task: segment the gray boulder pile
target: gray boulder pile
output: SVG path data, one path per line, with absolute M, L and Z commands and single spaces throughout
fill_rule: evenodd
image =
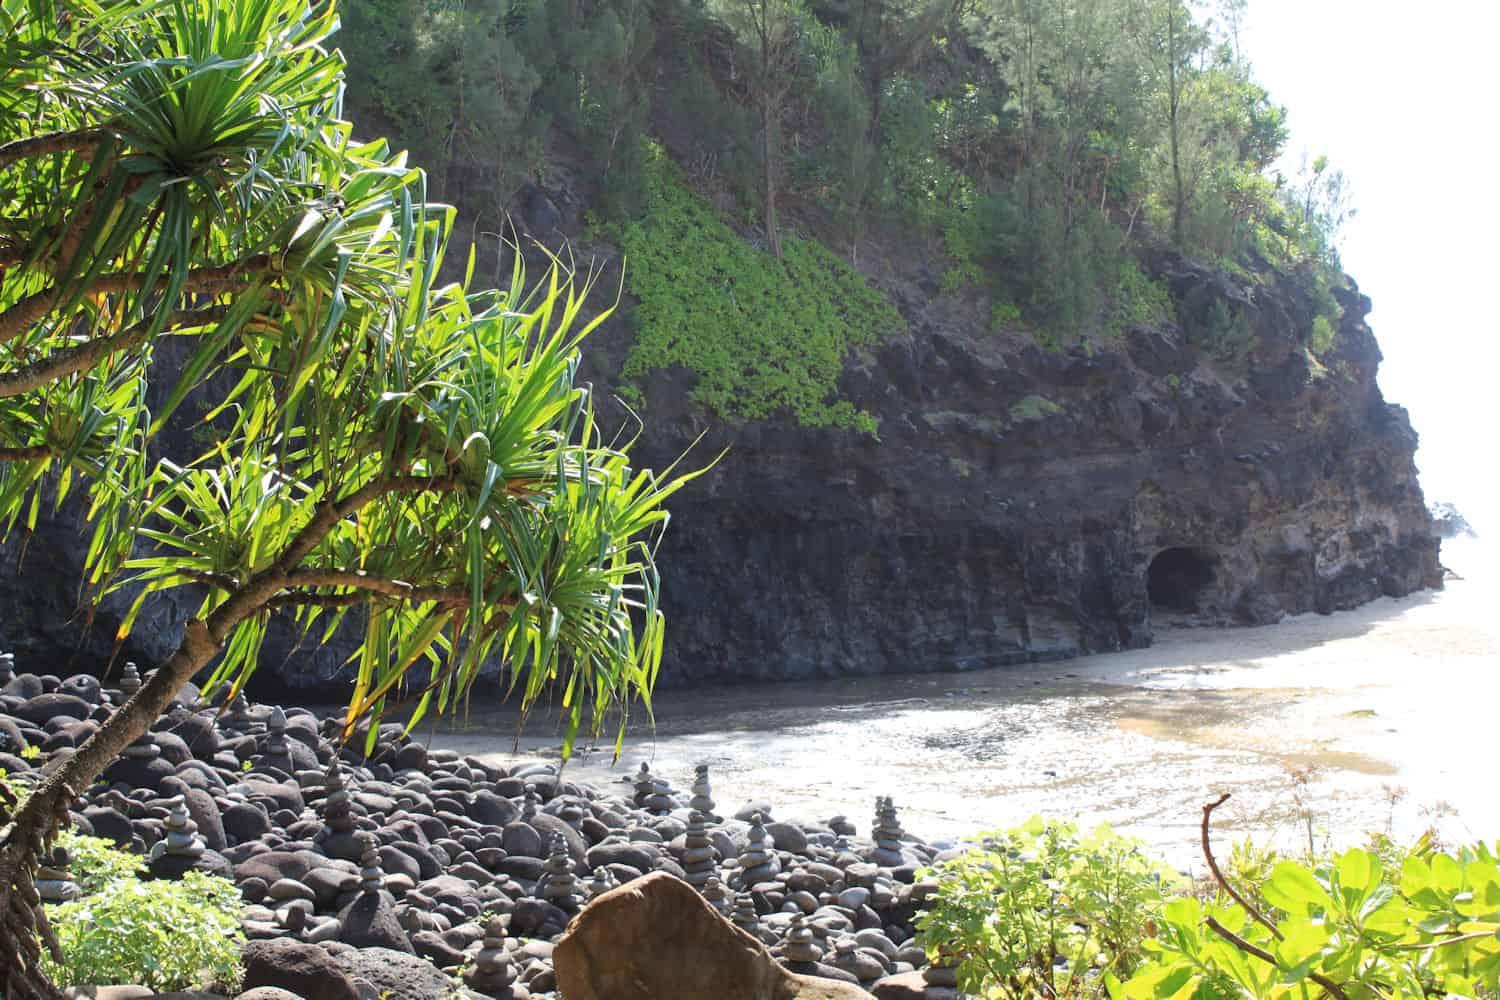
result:
M 777 821 L 766 803 L 748 804 L 730 819 L 717 814 L 707 767 L 679 777 L 691 791 L 680 791 L 645 767 L 622 794 L 576 783 L 546 761 L 501 767 L 409 741 L 398 724 L 379 727 L 369 756 L 363 731 L 343 744 L 337 723 L 305 710 L 235 702 L 224 708 L 205 705 L 189 687 L 150 733 L 138 740 L 76 804 L 73 819 L 79 829 L 140 853 L 146 877 L 175 879 L 194 869 L 233 878 L 245 901 L 246 996 L 321 998 L 559 997 L 554 945 L 599 904 L 618 909 L 665 877 L 702 906 L 672 905 L 680 920 L 706 925 L 681 941 L 746 941 L 766 954 L 756 978 L 774 966 L 812 992 L 788 992 L 784 982 L 764 996 L 957 997 L 950 970 L 930 970 L 914 938 L 913 921 L 927 889 L 915 876 L 938 852 L 903 830 L 889 798 L 876 802 L 870 837 L 860 837 L 843 817 L 812 823 Z M 22 672 L 8 661 L 0 692 L 0 768 L 21 781 L 37 778 L 78 747 L 141 681 L 137 670 L 125 670 L 122 685 Z M 626 922 L 594 920 L 592 937 L 615 935 L 619 948 L 573 949 L 575 982 L 587 979 L 590 960 L 618 967 L 621 953 L 697 964 L 680 946 L 656 949 L 625 943 Z

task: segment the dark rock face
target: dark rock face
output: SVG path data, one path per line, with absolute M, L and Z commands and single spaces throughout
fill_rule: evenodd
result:
M 671 626 L 665 683 L 978 668 L 1145 646 L 1162 618 L 1186 613 L 1201 621 L 1260 624 L 1294 613 L 1347 609 L 1372 599 L 1441 586 L 1438 549 L 1412 461 L 1417 439 L 1402 408 L 1384 402 L 1375 379 L 1380 353 L 1365 320 L 1370 301 L 1352 288 L 1341 293 L 1343 320 L 1333 347 L 1317 359 L 1309 352 L 1314 306 L 1290 283 L 1242 284 L 1177 258 L 1163 258 L 1152 267 L 1169 286 L 1185 326 L 1138 327 L 1088 350 L 1048 353 L 1024 337 L 990 332 L 952 307 L 894 287 L 912 333 L 850 363 L 843 378 L 844 395 L 880 418 L 879 439 L 770 421 L 730 427 L 690 403 L 691 375 L 659 372 L 645 388 L 647 429 L 639 464 L 663 468 L 707 428 L 702 457 L 732 449 L 712 473 L 672 499 L 673 519 L 660 555 Z M 1149 589 L 1154 559 L 1179 548 L 1198 561 L 1199 582 L 1154 608 Z M 1250 334 L 1247 356 L 1229 362 L 1200 319 L 1218 301 L 1234 311 Z M 603 383 L 629 347 L 626 331 L 609 327 L 592 341 L 585 362 Z

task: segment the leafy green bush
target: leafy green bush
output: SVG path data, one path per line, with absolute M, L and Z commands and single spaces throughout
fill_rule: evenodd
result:
M 1250 901 L 1265 922 L 1225 895 L 1208 902 L 1183 898 L 1166 906 L 1156 937 L 1145 945 L 1149 958 L 1128 981 L 1112 986 L 1112 996 L 1134 1000 L 1187 997 L 1268 999 L 1284 997 L 1345 996 L 1351 998 L 1494 997 L 1500 985 L 1500 873 L 1494 849 L 1482 844 L 1448 855 L 1423 846 L 1404 855 L 1396 867 L 1369 851 L 1354 849 L 1310 865 L 1280 860 L 1258 888 L 1264 907 Z
M 1021 311 L 1015 304 L 1007 300 L 1002 300 L 994 303 L 991 310 L 991 331 L 997 332 L 1020 323 L 1022 319 Z
M 242 903 L 237 888 L 228 880 L 191 871 L 180 881 L 142 881 L 130 877 L 107 880 L 93 894 L 47 909 L 65 960 L 61 967 L 48 960 L 48 973 L 56 983 L 85 984 L 135 983 L 163 992 L 212 985 L 233 991 L 242 977 L 241 955 L 244 939 L 240 924 Z
M 1118 281 L 1112 303 L 1112 313 L 1107 328 L 1110 335 L 1119 335 L 1131 326 L 1156 324 L 1172 317 L 1174 306 L 1168 290 L 1163 282 L 1149 278 L 1134 260 L 1128 259 L 1121 263 Z
M 1321 355 L 1330 350 L 1333 345 L 1336 335 L 1336 330 L 1328 317 L 1321 315 L 1314 318 L 1310 340 L 1310 347 L 1314 354 Z
M 1158 917 L 1177 876 L 1169 868 L 1142 855 L 1140 842 L 1118 836 L 1104 825 L 1081 837 L 1074 825 L 1034 817 L 1021 827 L 987 836 L 982 846 L 921 875 L 939 887 L 930 907 L 918 917 L 919 940 L 934 962 L 957 963 L 960 990 L 982 997 L 1021 1000 L 1038 997 L 1103 997 L 1107 975 L 1127 979 L 1134 971 L 1153 921 Z
M 142 867 L 142 857 L 120 849 L 110 840 L 79 834 L 71 829 L 59 833 L 57 843 L 68 852 L 70 859 L 70 875 L 85 895 L 98 892 L 117 881 L 135 878 Z
M 1026 422 L 1039 420 L 1047 416 L 1063 412 L 1063 407 L 1045 397 L 1035 394 L 1026 396 L 1010 407 L 1009 412 L 1010 419 L 1014 422 Z
M 731 419 L 759 419 L 785 407 L 805 425 L 848 427 L 874 433 L 875 419 L 838 397 L 838 381 L 848 351 L 905 330 L 904 321 L 889 301 L 842 261 L 815 241 L 786 236 L 781 261 L 752 247 L 720 220 L 708 203 L 684 187 L 676 169 L 658 149 L 651 150 L 646 216 L 622 227 L 618 238 L 627 256 L 627 287 L 638 299 L 636 341 L 623 366 L 623 378 L 634 381 L 653 370 L 681 364 L 699 376 L 693 398 Z

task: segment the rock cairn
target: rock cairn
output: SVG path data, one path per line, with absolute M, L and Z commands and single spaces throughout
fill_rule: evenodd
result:
M 700 762 L 695 769 L 695 776 L 691 789 L 692 796 L 690 802 L 690 808 L 704 815 L 708 820 L 717 822 L 719 818 L 714 813 L 716 804 L 712 796 L 709 774 L 709 764 Z
M 735 926 L 756 937 L 760 937 L 760 919 L 756 909 L 752 895 L 748 892 L 741 892 L 735 895 L 730 917 Z
M 586 896 L 590 900 L 609 891 L 614 888 L 618 887 L 619 883 L 608 869 L 603 867 L 596 867 L 593 871 L 591 879 L 586 888 Z
M 376 839 L 373 835 L 365 834 L 360 838 L 361 844 L 359 879 L 359 891 L 367 895 L 379 893 L 385 888 L 385 874 L 380 858 Z
M 572 870 L 572 861 L 566 840 L 560 832 L 552 836 L 548 856 L 544 864 L 544 873 L 538 884 L 538 894 L 542 899 L 567 912 L 575 912 L 580 906 L 578 895 L 578 881 Z
M 273 757 L 286 758 L 290 757 L 290 747 L 286 735 L 288 721 L 285 713 L 279 706 L 273 708 L 267 719 L 267 733 L 264 745 L 264 753 L 268 756 Z
M 520 815 L 523 821 L 529 821 L 537 815 L 541 807 L 541 799 L 535 784 L 527 784 L 524 791 L 523 804 Z
M 681 858 L 681 865 L 685 874 L 685 880 L 695 888 L 702 891 L 710 879 L 716 876 L 716 853 L 709 839 L 705 815 L 695 809 L 690 815 L 684 841 L 685 845 Z
M 198 834 L 197 825 L 191 817 L 183 798 L 179 796 L 170 801 L 170 811 L 165 823 L 165 837 L 152 847 L 149 868 L 155 878 L 179 879 L 188 871 L 199 867 L 206 854 L 206 846 Z
M 815 964 L 821 961 L 823 954 L 822 948 L 818 945 L 815 932 L 807 922 L 805 915 L 799 913 L 793 916 L 782 947 L 782 956 L 787 963 L 798 963 Z
M 678 806 L 671 792 L 670 785 L 664 780 L 652 774 L 647 763 L 642 761 L 635 782 L 635 805 L 657 815 L 667 813 Z
M 739 867 L 735 876 L 738 886 L 743 889 L 749 889 L 758 883 L 773 880 L 781 870 L 780 860 L 774 849 L 760 813 L 754 813 L 747 836 L 747 846 L 739 857 Z
M 723 915 L 729 916 L 732 910 L 732 896 L 717 875 L 710 875 L 702 890 L 705 899 L 709 902 Z
M 55 846 L 37 870 L 34 886 L 42 901 L 49 903 L 63 903 L 77 898 L 82 894 L 79 885 L 71 879 L 69 871 L 71 860 L 67 851 L 60 846 Z
M 360 839 L 354 833 L 354 820 L 351 807 L 351 797 L 344 783 L 339 762 L 335 759 L 330 762 L 324 776 L 325 794 L 322 805 L 324 825 L 316 840 L 328 856 L 351 861 L 358 860 L 364 851 Z
M 127 661 L 124 665 L 119 683 L 119 690 L 126 700 L 135 695 L 141 689 L 142 681 L 137 664 L 133 661 Z
M 517 972 L 509 954 L 505 948 L 505 923 L 502 917 L 494 916 L 486 923 L 480 948 L 474 959 L 474 964 L 465 977 L 465 983 L 473 989 L 495 996 L 509 997 L 517 978 Z
M 872 833 L 875 846 L 870 855 L 872 862 L 889 867 L 899 867 L 905 863 L 902 851 L 902 840 L 904 836 L 893 801 L 890 797 L 879 797 L 876 801 L 876 813 Z

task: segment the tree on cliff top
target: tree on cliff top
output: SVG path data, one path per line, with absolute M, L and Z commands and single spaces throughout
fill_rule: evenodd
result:
M 186 681 L 213 665 L 205 686 L 237 692 L 254 668 L 272 614 L 284 613 L 317 638 L 357 612 L 363 634 L 345 732 L 401 695 L 416 700 L 416 713 L 447 708 L 468 692 L 483 662 L 496 659 L 525 712 L 549 683 L 559 685 L 567 744 L 642 699 L 648 708 L 663 637 L 650 544 L 667 517 L 660 503 L 684 482 L 632 469 L 625 450 L 602 442 L 587 391 L 575 384 L 582 289 L 557 272 L 528 295 L 518 274 L 507 290 L 482 294 L 435 283 L 452 211 L 423 203 L 424 177 L 380 142 L 358 143 L 339 116 L 343 60 L 325 45 L 338 24 L 332 6 L 303 0 L 179 1 L 0 0 L 0 526 L 27 532 L 43 506 L 81 492 L 93 526 L 86 573 L 94 596 L 121 590 L 136 597 L 119 630 L 123 642 L 145 600 L 184 587 L 201 598 L 177 650 L 136 694 L 21 803 L 0 803 L 0 955 L 0 995 L 56 996 L 38 968 L 38 946 L 51 944 L 30 880 L 36 856 L 75 796 L 162 713 Z M 190 398 L 208 442 L 201 455 L 161 457 L 161 431 Z M 186 345 L 184 363 L 161 364 L 170 339 Z

